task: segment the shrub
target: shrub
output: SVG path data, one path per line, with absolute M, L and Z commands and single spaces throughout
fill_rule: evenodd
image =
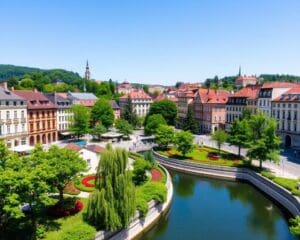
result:
M 133 164 L 134 167 L 132 179 L 134 184 L 136 185 L 140 185 L 144 183 L 147 179 L 147 175 L 146 174 L 147 170 L 150 170 L 151 166 L 150 163 L 141 158 L 137 159 L 136 159 Z
M 291 225 L 290 230 L 293 235 L 299 238 L 300 238 L 300 217 L 298 216 L 295 218 L 293 218 L 289 220 L 289 221 Z
M 52 206 L 48 208 L 48 214 L 52 216 L 59 217 L 63 217 L 76 214 L 77 213 L 82 210 L 83 206 L 83 203 L 80 201 L 73 198 L 71 198 L 63 200 L 63 202 L 59 202 Z
M 300 190 L 298 189 L 294 189 L 291 191 L 293 195 L 298 196 L 300 197 Z
M 260 171 L 261 175 L 271 180 L 272 180 L 276 177 L 273 173 L 266 171 L 261 171 L 261 173 Z
M 85 224 L 77 224 L 72 228 L 62 232 L 61 238 L 59 239 L 64 240 L 71 240 L 69 239 L 76 240 L 91 240 L 95 238 L 96 231 L 95 228 L 89 225 Z

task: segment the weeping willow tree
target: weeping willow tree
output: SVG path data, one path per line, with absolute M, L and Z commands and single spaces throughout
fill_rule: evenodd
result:
M 135 214 L 135 189 L 130 174 L 126 169 L 128 158 L 127 151 L 120 149 L 113 150 L 109 144 L 106 149 L 102 154 L 100 163 L 98 166 L 95 183 L 96 187 L 96 191 L 90 194 L 86 215 L 87 220 L 98 228 L 113 231 L 129 225 L 131 217 Z

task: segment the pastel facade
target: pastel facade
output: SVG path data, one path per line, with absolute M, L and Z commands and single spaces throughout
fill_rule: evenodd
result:
M 249 109 L 252 113 L 256 113 L 257 109 L 258 95 L 261 88 L 261 86 L 259 85 L 248 85 L 248 86 L 241 89 L 235 93 L 233 95 L 229 96 L 228 101 L 226 104 L 226 130 L 229 130 L 231 126 L 236 119 L 240 119 L 242 115 L 244 110 Z
M 133 86 L 127 81 L 122 82 L 124 83 L 118 84 L 117 88 L 117 92 L 120 94 L 126 94 L 124 95 L 128 94 L 134 90 Z
M 128 99 L 130 98 L 132 103 L 133 111 L 138 115 L 136 116 L 142 117 L 146 116 L 149 111 L 151 105 L 153 101 L 151 97 L 142 90 L 135 90 L 131 92 L 130 93 L 120 97 L 119 99 L 119 103 L 121 110 L 121 114 L 122 114 L 125 108 L 125 107 L 128 103 Z
M 229 92 L 222 90 L 216 90 L 200 88 L 196 93 L 194 99 L 194 111 L 195 117 L 199 125 L 199 129 L 200 133 L 212 133 L 217 130 L 225 128 L 226 108 L 226 103 L 230 94 Z
M 35 90 L 34 91 L 30 90 L 16 90 L 12 92 L 25 99 L 27 103 L 27 114 L 28 124 L 29 140 L 29 144 L 32 146 L 36 144 L 48 144 L 57 141 L 57 121 L 56 114 L 57 110 L 55 105 L 47 98 L 41 93 Z
M 18 146 L 27 145 L 28 143 L 28 132 L 27 105 L 26 100 L 10 91 L 6 87 L 0 87 L 0 139 L 4 139 L 6 142 L 8 147 L 13 149 Z
M 239 88 L 243 88 L 249 85 L 257 85 L 258 83 L 258 78 L 255 76 L 249 76 L 243 75 L 245 76 L 238 76 L 235 81 L 235 85 Z
M 283 144 L 287 147 L 292 147 L 300 150 L 300 87 L 295 87 L 284 93 L 280 96 L 272 101 L 272 115 L 276 120 L 278 124 L 278 133 L 281 135 Z
M 93 107 L 98 99 L 93 93 L 86 93 L 72 92 L 68 92 L 66 96 L 71 102 L 73 104 L 79 104 L 88 107 Z

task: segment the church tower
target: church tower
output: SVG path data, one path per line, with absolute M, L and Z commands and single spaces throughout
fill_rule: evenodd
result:
M 87 61 L 86 65 L 85 78 L 86 80 L 90 80 L 90 73 L 88 61 Z

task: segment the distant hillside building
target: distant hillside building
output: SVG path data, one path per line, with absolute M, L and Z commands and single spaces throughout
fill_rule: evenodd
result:
M 131 84 L 127 81 L 122 82 L 124 83 L 118 84 L 117 88 L 117 92 L 120 94 L 128 94 L 134 90 L 135 90 Z
M 109 101 L 114 113 L 114 117 L 115 119 L 119 119 L 121 115 L 120 108 L 120 107 L 116 101 L 115 100 L 111 100 Z
M 151 97 L 142 90 L 134 90 L 129 93 L 119 98 L 119 102 L 121 110 L 121 114 L 122 114 L 128 102 L 129 97 L 130 98 L 132 102 L 133 111 L 140 117 L 145 116 L 149 112 L 150 106 L 151 105 L 153 101 Z
M 25 99 L 27 103 L 28 108 L 27 113 L 29 132 L 29 144 L 32 146 L 36 144 L 48 144 L 57 141 L 57 127 L 56 108 L 55 104 L 54 104 L 40 92 L 36 90 L 16 90 L 12 92 Z
M 235 81 L 235 84 L 237 88 L 240 88 L 245 87 L 249 85 L 254 85 L 258 84 L 258 78 L 255 76 L 249 76 L 243 75 L 245 76 L 238 76 Z
M 148 87 L 149 93 L 163 93 L 165 91 L 165 87 L 161 85 L 149 85 Z

